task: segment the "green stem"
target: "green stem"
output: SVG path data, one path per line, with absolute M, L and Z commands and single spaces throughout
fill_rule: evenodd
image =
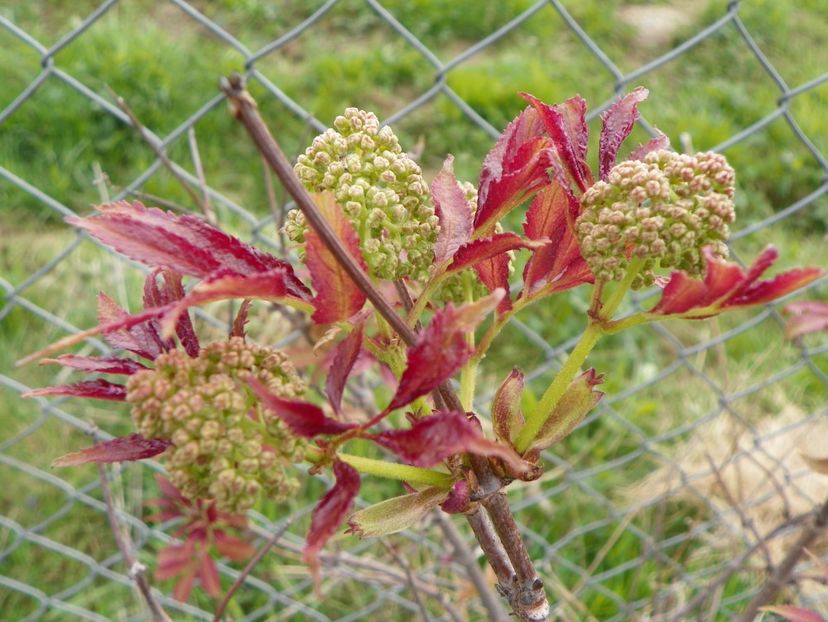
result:
M 624 297 L 630 288 L 634 280 L 644 266 L 644 260 L 639 258 L 634 258 L 630 263 L 624 278 L 615 289 L 601 310 L 600 317 L 605 320 L 611 320 L 612 316 L 620 305 Z
M 406 321 L 409 327 L 415 327 L 435 291 L 446 275 L 443 273 L 434 277 L 426 284 L 409 313 Z
M 475 391 L 477 371 L 479 360 L 471 359 L 467 363 L 461 370 L 460 375 L 460 384 L 459 399 L 464 410 L 468 412 L 472 410 Z M 474 297 L 472 286 L 471 275 L 468 271 L 463 274 L 463 282 L 465 299 L 467 303 L 473 302 Z M 475 335 L 473 329 L 465 335 L 466 341 L 471 351 L 474 352 L 475 342 Z
M 335 457 L 353 467 L 361 473 L 391 479 L 405 481 L 415 484 L 421 484 L 446 489 L 452 488 L 453 479 L 451 475 L 439 471 L 384 461 L 365 457 L 342 453 L 338 453 Z M 322 460 L 323 453 L 314 447 L 306 449 L 306 459 L 312 463 L 317 463 Z
M 546 390 L 533 412 L 528 417 L 515 442 L 515 448 L 520 453 L 525 452 L 542 428 L 579 370 L 584 361 L 603 333 L 601 327 L 597 324 L 590 322 L 584 332 L 557 375 Z

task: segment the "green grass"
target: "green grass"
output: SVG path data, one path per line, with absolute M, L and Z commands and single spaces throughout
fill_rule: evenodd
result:
M 244 59 L 170 5 L 141 0 L 118 5 L 81 37 L 56 55 L 55 64 L 109 99 L 107 87 L 124 96 L 141 120 L 163 137 L 215 94 L 217 77 L 242 68 Z M 348 104 L 375 110 L 381 117 L 390 115 L 433 85 L 434 71 L 429 62 L 359 1 L 340 3 L 307 33 L 256 65 L 272 82 L 326 124 Z M 93 162 L 99 162 L 117 188 L 126 185 L 155 159 L 151 151 L 127 128 L 53 76 L 0 130 L 0 164 L 71 208 L 84 213 L 99 197 L 91 182 Z M 546 7 L 513 33 L 448 72 L 445 82 L 495 128 L 504 126 L 522 107 L 519 90 L 556 102 L 579 92 L 594 106 L 612 95 L 612 77 L 563 24 L 551 7 Z M 688 132 L 696 149 L 711 148 L 774 110 L 779 93 L 731 26 L 678 59 L 637 80 L 652 91 L 643 113 L 678 145 L 680 132 Z M 739 173 L 739 223 L 756 222 L 814 190 L 824 174 L 781 119 L 726 152 Z M 791 3 L 764 0 L 742 4 L 739 15 L 788 84 L 794 87 L 824 72 L 824 42 L 828 36 L 825 0 Z M 94 290 L 103 289 L 134 308 L 139 304 L 141 274 L 85 243 L 24 293 L 27 300 L 82 328 L 94 323 Z M 57 215 L 9 183 L 0 180 L 0 276 L 16 286 L 74 240 L 74 234 L 58 224 Z M 533 4 L 526 0 L 489 3 L 471 15 L 461 2 L 388 0 L 382 4 L 445 62 Z M 638 451 L 641 437 L 608 414 L 576 432 L 555 450 L 577 469 L 600 469 L 587 482 L 598 495 L 623 508 L 625 488 L 659 467 L 661 461 L 647 453 L 609 470 L 600 466 Z M 268 213 L 259 157 L 222 105 L 195 125 L 208 182 L 260 217 Z M 406 148 L 424 139 L 423 164 L 431 176 L 448 152 L 456 154 L 458 175 L 474 180 L 492 140 L 441 94 L 395 126 Z M 718 348 L 692 355 L 689 362 L 731 392 L 743 390 L 798 361 L 797 350 L 783 341 L 779 325 L 768 319 Z M 698 376 L 684 369 L 612 406 L 648 438 L 700 418 L 716 407 L 716 399 Z M 592 0 L 563 3 L 624 72 L 651 60 L 724 14 L 725 1 L 712 1 L 668 41 L 653 47 L 640 45 L 634 28 L 614 16 L 623 2 Z M 46 470 L 56 455 L 85 446 L 89 439 L 4 387 L 0 392 L 0 442 L 32 432 L 3 454 Z M 510 496 L 516 503 L 570 482 L 571 488 L 522 510 L 519 518 L 550 544 L 577 527 L 607 518 L 607 508 L 555 469 L 539 481 L 516 489 Z M 608 375 L 604 388 L 611 396 L 652 378 L 675 358 L 675 350 L 646 326 L 602 342 L 589 362 Z M 322 2 L 294 3 L 287 9 L 257 0 L 202 2 L 194 4 L 254 50 L 306 18 Z M 792 218 L 737 243 L 736 252 L 748 259 L 770 240 L 784 250 L 780 266 L 824 262 L 824 239 L 828 202 L 824 197 Z M 55 382 L 54 368 L 13 368 L 14 360 L 64 335 L 59 329 L 18 306 L 0 321 L 0 371 L 32 387 Z M 616 520 L 561 545 L 557 553 L 571 564 L 601 573 L 647 553 L 646 544 Z M 50 485 L 0 464 L 0 514 L 30 528 L 66 506 L 66 497 Z M 88 575 L 83 564 L 24 541 L 0 566 L 0 572 L 53 594 Z M 772 416 L 789 403 L 809 412 L 826 403 L 826 388 L 806 369 L 732 405 L 750 421 Z M 0 12 L 49 45 L 99 3 L 88 0 L 2 4 Z M 101 561 L 114 551 L 104 515 L 75 502 L 64 517 L 43 528 L 43 535 Z M 558 564 L 541 567 L 553 596 L 565 604 L 571 619 L 604 619 L 619 612 L 613 599 L 591 586 L 569 597 L 581 576 Z M 586 301 L 577 293 L 545 302 L 520 319 L 552 345 L 581 330 Z M 544 362 L 544 353 L 513 326 L 498 339 L 482 370 L 480 386 L 494 387 L 515 364 L 528 372 Z M 41 71 L 37 55 L 5 31 L 0 31 L 0 110 Z M 603 587 L 627 601 L 649 598 L 678 579 L 663 561 L 651 560 L 604 580 Z M 706 516 L 695 505 L 674 503 L 640 511 L 630 524 L 659 540 L 683 533 Z M 97 577 L 91 586 L 66 600 L 120 620 L 140 607 L 129 590 Z M 299 153 L 313 136 L 304 123 L 254 85 L 262 110 L 288 153 Z M 828 90 L 824 85 L 793 100 L 790 110 L 805 133 L 826 151 Z M 304 600 L 335 617 L 372 602 L 375 592 L 345 580 L 318 601 L 305 589 Z M 131 429 L 126 411 L 89 401 L 67 401 L 60 407 L 115 434 Z M 685 346 L 701 342 L 752 317 L 746 311 L 709 322 L 668 325 Z M 304 571 L 297 558 L 276 554 L 264 562 L 257 573 L 279 589 L 288 589 Z M 155 491 L 148 473 L 133 467 L 119 481 L 132 510 Z M 190 207 L 189 198 L 163 170 L 148 181 L 144 190 Z M 0 592 L 0 610 L 21 619 L 36 609 L 35 600 L 9 590 Z M 269 517 L 289 514 L 320 494 L 323 484 L 314 480 L 289 504 L 260 508 Z M 678 564 L 697 569 L 695 542 L 663 551 Z M 93 469 L 74 469 L 56 473 L 76 488 L 95 480 Z M 373 502 L 399 491 L 398 486 L 370 481 L 363 492 Z M 391 538 L 415 567 L 428 563 L 427 556 L 400 538 Z M 265 600 L 253 590 L 240 596 L 237 613 L 265 605 Z M 172 144 L 169 155 L 191 169 L 186 137 Z M 386 603 L 382 619 L 410 619 L 410 613 Z M 746 588 L 743 577 L 726 585 L 725 596 L 738 594 Z M 0 551 L 18 536 L 0 529 Z M 542 392 L 548 374 L 528 385 L 534 394 Z M 686 437 L 657 443 L 667 453 Z M 369 554 L 387 560 L 385 548 L 374 544 Z M 144 560 L 151 563 L 158 541 L 147 546 Z M 209 610 L 213 604 L 200 594 L 194 603 Z M 291 530 L 300 535 L 307 527 L 307 517 Z M 824 355 L 813 362 L 825 371 L 828 364 Z M 530 542 L 533 555 L 542 556 L 542 546 Z M 340 536 L 335 543 L 347 548 L 353 541 Z M 53 610 L 43 620 L 66 619 Z M 606 541 L 615 544 L 600 556 Z

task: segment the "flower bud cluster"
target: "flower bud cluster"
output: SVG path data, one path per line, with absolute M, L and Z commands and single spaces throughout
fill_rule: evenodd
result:
M 583 212 L 575 224 L 582 254 L 596 278 L 606 281 L 624 279 L 631 260 L 639 259 L 643 266 L 631 285 L 634 289 L 654 283 L 656 268 L 680 270 L 692 276 L 700 276 L 704 271 L 703 247 L 711 246 L 715 255 L 724 258 L 728 255 L 725 241 L 729 234 L 729 226 L 734 220 L 734 172 L 722 155 L 710 152 L 700 153 L 693 156 L 661 150 L 649 153 L 643 161 L 629 160 L 616 165 L 605 180 L 596 182 L 581 198 Z
M 315 138 L 304 154 L 300 155 L 294 170 L 307 189 L 312 192 L 331 191 L 359 234 L 361 250 L 372 276 L 385 279 L 411 278 L 418 279 L 426 277 L 433 260 L 433 249 L 439 228 L 429 190 L 418 164 L 404 153 L 394 132 L 387 126 L 380 128 L 376 115 L 354 108 L 349 108 L 334 121 L 334 126 Z M 291 240 L 302 244 L 308 226 L 301 211 L 294 210 L 289 213 L 284 231 Z
M 172 350 L 156 357 L 154 369 L 141 371 L 131 376 L 127 385 L 127 400 L 132 406 L 132 417 L 139 433 L 146 438 L 163 438 L 172 441 L 172 446 L 163 456 L 173 484 L 191 499 L 214 499 L 220 510 L 238 514 L 252 507 L 261 491 L 271 498 L 286 498 L 295 488 L 296 482 L 290 479 L 286 470 L 289 465 L 303 460 L 304 442 L 292 436 L 281 421 L 275 418 L 266 418 L 264 426 L 250 416 L 256 414 L 257 401 L 248 387 L 248 379 L 255 378 L 275 393 L 284 397 L 295 397 L 305 392 L 305 386 L 283 352 L 244 342 L 243 338 L 235 337 L 228 340 L 211 343 L 202 349 L 197 358 L 191 358 L 180 350 Z

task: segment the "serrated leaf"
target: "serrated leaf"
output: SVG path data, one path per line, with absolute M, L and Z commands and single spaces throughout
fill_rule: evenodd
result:
M 356 424 L 338 421 L 326 416 L 321 408 L 309 402 L 279 397 L 271 392 L 255 378 L 249 378 L 249 384 L 269 412 L 283 421 L 293 433 L 304 438 L 311 438 L 321 435 L 327 435 L 338 434 L 354 428 Z
M 456 412 L 441 412 L 415 421 L 409 430 L 391 430 L 371 436 L 374 441 L 398 455 L 409 464 L 422 467 L 434 466 L 450 456 L 460 453 L 469 453 L 500 458 L 516 472 L 529 472 L 529 466 L 510 447 L 485 439 L 478 423 L 469 419 L 466 413 Z
M 125 401 L 127 392 L 125 386 L 102 379 L 83 381 L 72 384 L 39 388 L 23 393 L 20 397 L 69 396 L 114 401 Z
M 773 246 L 767 246 L 746 272 L 737 264 L 722 260 L 713 255 L 709 247 L 705 247 L 706 270 L 704 279 L 695 279 L 682 272 L 673 272 L 663 291 L 661 299 L 649 313 L 655 315 L 684 315 L 695 319 L 713 316 L 727 309 L 766 303 L 792 292 L 822 276 L 824 272 L 816 267 L 793 269 L 766 280 L 758 279 L 778 259 L 778 252 Z
M 543 126 L 537 112 L 532 107 L 528 107 L 508 125 L 484 160 L 478 186 L 478 208 L 475 215 L 473 237 L 484 237 L 492 233 L 497 222 L 548 183 L 547 169 L 556 157 L 550 140 L 544 136 Z
M 362 348 L 363 338 L 363 326 L 360 322 L 355 329 L 334 347 L 333 355 L 325 386 L 325 391 L 329 402 L 337 415 L 341 415 L 341 403 L 344 387 Z
M 146 278 L 144 288 L 144 309 L 168 306 L 185 298 L 185 292 L 182 282 L 181 274 L 168 270 L 156 269 Z M 198 356 L 200 345 L 189 314 L 185 312 L 181 314 L 176 323 L 175 332 L 188 355 L 194 358 Z M 159 275 L 162 279 L 159 287 L 158 280 Z M 160 326 L 155 329 L 160 333 Z
M 354 513 L 348 520 L 348 532 L 357 534 L 361 537 L 378 537 L 400 532 L 416 524 L 449 495 L 448 491 L 436 488 L 427 488 L 422 491 L 385 500 Z
M 348 319 L 361 309 L 366 299 L 365 294 L 354 282 L 336 258 L 313 229 L 309 228 L 305 236 L 305 262 L 311 274 L 311 281 L 317 293 L 313 301 L 314 310 L 312 318 L 316 323 L 325 324 Z M 314 195 L 316 205 L 345 249 L 364 270 L 366 265 L 359 247 L 359 238 L 353 226 L 337 203 L 332 192 L 322 192 Z
M 472 232 L 473 218 L 465 193 L 459 184 L 454 174 L 453 167 L 454 156 L 449 155 L 446 159 L 441 170 L 435 177 L 431 185 L 431 192 L 435 208 L 435 213 L 439 219 L 440 229 L 434 251 L 434 263 L 439 265 L 451 259 L 460 247 L 469 241 Z
M 140 363 L 131 359 L 112 356 L 108 357 L 86 356 L 82 356 L 67 354 L 53 359 L 42 359 L 39 364 L 58 364 L 67 367 L 88 372 L 126 375 L 130 375 L 142 370 L 148 369 L 147 367 Z
M 416 343 L 408 349 L 406 367 L 402 375 L 396 392 L 385 412 L 387 413 L 406 405 L 421 396 L 427 394 L 455 374 L 468 360 L 472 351 L 465 338 L 465 333 L 472 330 L 501 299 L 504 293 L 500 291 L 473 303 L 456 308 L 451 304 L 436 312 L 430 323 L 419 333 Z
M 243 298 L 253 298 L 286 304 L 307 312 L 312 309 L 307 296 L 299 297 L 291 285 L 291 272 L 280 267 L 267 272 L 243 275 L 230 271 L 220 270 L 200 282 L 182 299 L 168 307 L 161 320 L 162 336 L 174 335 L 180 317 L 191 307 L 228 299 Z
M 631 92 L 615 101 L 601 116 L 603 124 L 599 140 L 599 175 L 601 180 L 605 180 L 616 161 L 618 150 L 633 128 L 640 115 L 637 108 L 638 104 L 646 99 L 649 93 L 648 89 L 641 87 L 637 87 Z
M 513 232 L 496 233 L 489 237 L 476 239 L 464 245 L 457 250 L 452 262 L 447 269 L 447 272 L 456 272 L 473 266 L 479 263 L 514 250 L 526 248 L 531 249 L 540 248 L 544 242 L 525 240 Z
M 653 151 L 662 150 L 668 150 L 672 147 L 669 138 L 664 134 L 659 132 L 658 134 L 647 142 L 636 147 L 631 153 L 628 159 L 631 160 L 643 160 L 646 155 Z
M 306 544 L 303 551 L 303 557 L 310 570 L 315 582 L 319 582 L 319 567 L 318 554 L 328 540 L 343 522 L 349 512 L 360 487 L 360 478 L 358 473 L 353 467 L 336 459 L 333 465 L 333 470 L 336 480 L 334 485 L 320 500 L 312 512 L 310 529 L 306 538 Z
M 156 456 L 164 452 L 172 444 L 164 439 L 146 439 L 139 434 L 134 433 L 127 436 L 105 441 L 79 451 L 64 455 L 53 462 L 52 467 L 59 467 L 74 466 L 89 463 L 108 463 L 140 460 Z
M 157 316 L 153 315 L 137 323 L 114 329 L 102 331 L 105 339 L 113 348 L 126 350 L 153 361 L 164 350 L 165 345 L 153 320 Z M 98 294 L 98 321 L 101 326 L 118 326 L 119 322 L 127 323 L 132 316 L 107 295 L 102 292 Z

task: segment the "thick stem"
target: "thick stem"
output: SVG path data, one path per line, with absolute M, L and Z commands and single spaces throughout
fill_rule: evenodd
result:
M 363 474 L 372 475 L 384 478 L 426 485 L 446 489 L 451 488 L 454 479 L 449 474 L 434 470 L 343 453 L 337 453 L 336 458 L 350 465 Z M 306 461 L 313 463 L 319 463 L 323 457 L 322 452 L 315 448 L 311 447 L 306 450 Z
M 602 331 L 598 324 L 590 322 L 584 332 L 557 375 L 544 393 L 535 409 L 527 418 L 525 425 L 520 431 L 515 443 L 515 448 L 521 453 L 526 451 L 552 413 L 555 407 L 578 372 L 586 358 L 602 335 Z

